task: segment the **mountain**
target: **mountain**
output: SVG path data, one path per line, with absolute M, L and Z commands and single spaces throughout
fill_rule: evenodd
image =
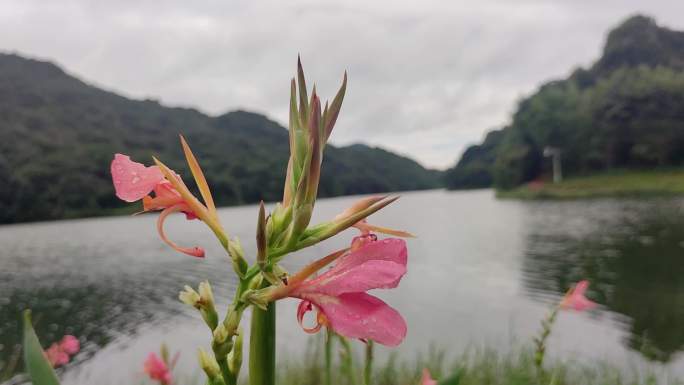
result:
M 511 188 L 528 181 L 550 176 L 550 161 L 542 155 L 547 146 L 560 148 L 564 175 L 582 175 L 610 169 L 646 169 L 684 165 L 684 38 L 684 33 L 659 26 L 652 18 L 636 15 L 626 20 L 608 34 L 601 57 L 590 68 L 578 68 L 566 79 L 552 81 L 542 85 L 537 92 L 520 102 L 510 124 L 488 135 L 483 144 L 469 148 L 456 165 L 445 173 L 445 181 L 450 188 L 465 188 L 493 186 L 503 189 Z
M 211 117 L 193 109 L 164 107 L 154 100 L 132 100 L 92 86 L 68 74 L 56 65 L 11 54 L 0 54 L 0 196 L 0 223 L 92 216 L 121 211 L 125 205 L 115 197 L 109 173 L 109 164 L 115 152 L 130 154 L 133 159 L 150 164 L 152 155 L 157 156 L 182 175 L 190 175 L 183 161 L 177 134 L 184 134 L 201 162 L 218 204 L 227 205 L 254 202 L 259 200 L 274 201 L 280 200 L 289 151 L 287 129 L 262 115 L 237 110 L 217 117 Z M 323 197 L 341 195 L 434 188 L 440 184 L 440 176 L 436 171 L 427 170 L 414 161 L 381 149 L 358 144 L 346 147 L 327 146 L 319 195 Z

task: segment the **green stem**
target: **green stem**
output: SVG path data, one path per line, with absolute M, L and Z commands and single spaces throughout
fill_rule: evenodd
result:
M 250 338 L 249 369 L 249 385 L 275 385 L 275 362 L 276 356 L 275 352 L 276 310 L 276 305 L 274 301 L 267 305 L 267 310 L 263 310 L 252 305 L 251 333 Z M 269 284 L 265 281 L 262 287 L 266 287 Z
M 540 334 L 534 341 L 536 346 L 535 353 L 535 366 L 540 377 L 544 374 L 543 366 L 547 345 L 547 340 L 551 332 L 559 310 L 559 306 L 554 306 L 545 318 L 541 323 L 542 327 Z
M 332 385 L 332 355 L 333 341 L 334 333 L 327 329 L 325 345 L 325 385 Z
M 339 335 L 337 335 L 341 344 L 342 344 L 343 348 L 342 371 L 347 375 L 349 384 L 353 385 L 357 383 L 354 373 L 354 366 L 353 351 L 349 342 L 346 338 Z
M 368 340 L 366 346 L 366 350 L 364 374 L 364 385 L 371 385 L 372 371 L 373 356 L 373 352 L 374 344 L 372 340 Z
M 220 367 L 223 379 L 226 384 L 227 385 L 235 385 L 237 382 L 236 376 L 231 372 L 229 368 L 227 359 L 222 359 L 218 361 L 219 367 Z

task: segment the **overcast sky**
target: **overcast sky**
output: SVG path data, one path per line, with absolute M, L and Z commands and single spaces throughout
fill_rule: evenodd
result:
M 55 61 L 71 73 L 91 83 L 133 98 L 153 97 L 170 106 L 191 106 L 214 116 L 237 108 L 260 112 L 286 125 L 290 78 L 294 73 L 297 53 L 301 53 L 309 82 L 316 81 L 322 97 L 332 99 L 345 69 L 349 71 L 349 85 L 344 107 L 331 141 L 339 145 L 362 141 L 408 155 L 427 166 L 443 168 L 454 163 L 468 144 L 479 142 L 487 130 L 507 124 L 518 99 L 533 92 L 541 82 L 568 75 L 574 67 L 590 65 L 600 54 L 606 31 L 637 11 L 654 16 L 661 25 L 684 30 L 684 0 L 643 1 L 623 0 L 522 0 L 412 1 L 403 3 L 396 0 L 326 1 L 277 0 L 267 1 L 191 1 L 3 0 L 0 6 L 0 49 Z

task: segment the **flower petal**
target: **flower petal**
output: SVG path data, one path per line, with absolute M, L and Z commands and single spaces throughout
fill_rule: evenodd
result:
M 352 252 L 339 258 L 333 268 L 325 274 L 343 271 L 371 260 L 381 260 L 394 262 L 401 265 L 406 266 L 407 262 L 407 249 L 405 240 L 394 238 L 388 238 L 373 242 L 369 242 L 363 245 Z
M 176 212 L 189 212 L 190 208 L 184 204 L 179 204 L 167 208 L 162 211 L 159 216 L 157 223 L 157 229 L 160 236 L 163 241 L 176 250 L 182 253 L 195 257 L 202 258 L 206 255 L 202 248 L 198 247 L 187 248 L 179 246 L 167 238 L 163 229 L 163 224 L 169 214 Z
M 80 344 L 79 340 L 75 337 L 71 335 L 65 335 L 60 342 L 60 346 L 63 351 L 70 355 L 76 354 L 80 349 Z
M 396 287 L 402 277 L 406 272 L 406 266 L 395 262 L 384 260 L 371 260 L 342 271 L 330 271 L 310 281 L 306 282 L 292 292 L 295 296 L 309 293 L 319 293 L 327 295 L 335 296 L 346 293 L 363 292 L 374 289 L 386 289 Z
M 397 311 L 378 298 L 365 293 L 347 293 L 336 297 L 321 295 L 311 295 L 304 298 L 314 303 L 324 314 L 331 328 L 337 333 L 350 338 L 369 339 L 387 346 L 398 346 L 406 336 L 407 328 L 405 321 Z
M 577 311 L 582 311 L 592 309 L 598 305 L 584 296 L 588 288 L 589 282 L 585 280 L 579 282 L 571 289 L 568 292 L 562 300 L 559 306 L 564 309 L 573 309 Z
M 157 166 L 153 166 L 147 167 L 140 163 L 132 161 L 129 156 L 117 153 L 112 162 L 110 168 L 117 197 L 128 202 L 134 202 L 140 200 L 152 191 L 156 185 L 165 178 Z

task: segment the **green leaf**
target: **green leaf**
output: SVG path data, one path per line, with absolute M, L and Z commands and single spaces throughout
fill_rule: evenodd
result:
M 59 385 L 58 379 L 51 365 L 45 356 L 41 345 L 31 323 L 31 314 L 30 310 L 24 310 L 24 340 L 23 344 L 25 365 L 28 373 L 32 381 L 33 385 Z

